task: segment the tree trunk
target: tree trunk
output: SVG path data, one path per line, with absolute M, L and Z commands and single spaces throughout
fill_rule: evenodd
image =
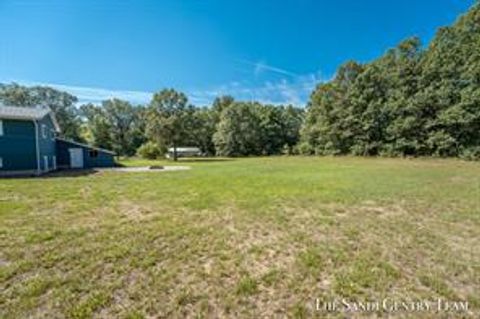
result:
M 173 146 L 173 160 L 176 162 L 178 160 L 177 151 L 176 143 L 174 143 Z

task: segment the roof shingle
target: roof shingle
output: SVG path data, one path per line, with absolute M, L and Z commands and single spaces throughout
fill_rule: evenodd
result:
M 43 118 L 51 112 L 49 108 L 29 107 L 5 106 L 0 106 L 0 118 L 17 119 L 34 120 L 38 120 Z
M 61 132 L 61 130 L 54 114 L 49 107 L 28 107 L 10 106 L 6 106 L 0 105 L 0 119 L 5 119 L 28 120 L 40 120 L 49 114 L 54 125 L 57 132 Z

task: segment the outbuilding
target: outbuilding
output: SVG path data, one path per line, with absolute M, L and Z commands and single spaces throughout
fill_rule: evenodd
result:
M 61 138 L 57 138 L 56 140 L 58 167 L 63 169 L 70 168 L 76 169 L 83 168 L 108 167 L 115 167 L 115 161 L 114 159 L 115 153 L 111 151 L 81 143 Z
M 168 151 L 166 155 L 166 158 L 170 158 L 169 159 L 174 157 L 174 151 L 176 151 L 177 157 L 191 157 L 202 156 L 203 154 L 199 148 L 197 147 L 177 147 L 175 150 L 173 147 L 169 148 L 168 147 Z

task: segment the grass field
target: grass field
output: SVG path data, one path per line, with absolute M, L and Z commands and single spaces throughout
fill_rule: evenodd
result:
M 180 161 L 179 165 L 193 166 L 189 171 L 145 173 L 106 172 L 81 176 L 0 180 L 0 318 L 73 318 L 242 317 L 287 316 L 292 317 L 327 316 L 315 311 L 315 299 L 330 300 L 341 297 L 360 301 L 384 298 L 468 300 L 472 317 L 480 314 L 480 163 L 451 160 L 277 157 L 227 160 Z M 146 165 L 154 162 L 129 160 L 124 165 Z M 423 313 L 422 317 L 437 317 L 436 313 Z M 416 315 L 400 313 L 399 317 Z

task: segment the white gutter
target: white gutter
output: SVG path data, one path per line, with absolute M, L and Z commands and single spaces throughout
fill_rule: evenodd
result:
M 37 174 L 39 175 L 41 174 L 40 159 L 39 139 L 38 124 L 36 120 L 33 121 L 35 128 L 35 135 L 36 149 L 37 167 Z

